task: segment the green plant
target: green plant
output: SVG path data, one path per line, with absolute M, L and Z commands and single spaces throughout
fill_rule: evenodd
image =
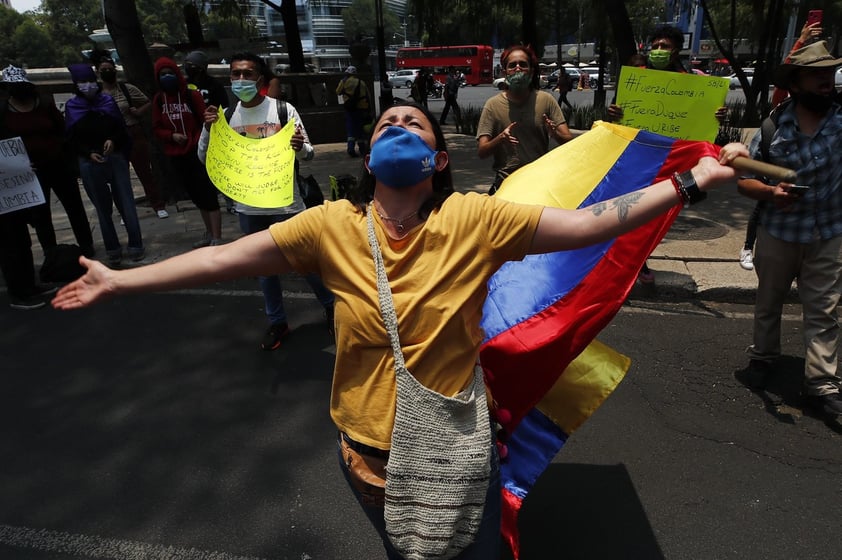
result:
M 459 132 L 469 136 L 476 136 L 479 121 L 482 109 L 472 105 L 461 108 L 461 128 Z

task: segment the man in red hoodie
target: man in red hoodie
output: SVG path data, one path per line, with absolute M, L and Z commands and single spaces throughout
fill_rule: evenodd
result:
M 155 62 L 155 73 L 160 90 L 152 100 L 153 132 L 162 145 L 176 179 L 183 185 L 194 204 L 199 208 L 206 230 L 203 238 L 194 244 L 194 248 L 221 244 L 221 217 L 217 190 L 210 180 L 204 167 L 197 157 L 197 146 L 203 126 L 204 101 L 200 92 L 188 89 L 186 81 L 179 71 L 178 65 L 171 59 L 163 57 Z

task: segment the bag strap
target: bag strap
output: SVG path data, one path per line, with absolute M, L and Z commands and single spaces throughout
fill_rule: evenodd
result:
M 132 99 L 128 88 L 125 81 L 118 81 L 118 85 L 127 102 L 130 108 L 133 104 Z
M 370 202 L 367 211 L 368 239 L 374 261 L 377 278 L 378 295 L 380 310 L 391 344 L 394 357 L 396 374 L 405 369 L 405 362 L 400 343 L 397 326 L 398 324 L 391 291 L 386 273 L 381 251 L 375 233 L 372 214 L 373 210 L 373 202 Z

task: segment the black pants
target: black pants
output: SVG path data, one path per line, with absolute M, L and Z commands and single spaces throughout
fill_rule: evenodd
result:
M 567 98 L 567 96 L 568 92 L 566 91 L 560 93 L 558 103 L 559 101 L 559 105 L 565 104 L 571 110 L 573 110 L 573 107 Z
M 25 209 L 0 215 L 0 266 L 9 294 L 14 297 L 21 298 L 27 298 L 35 293 L 35 276 L 30 234 L 27 226 L 29 209 Z
M 26 210 L 29 223 L 35 230 L 43 251 L 47 251 L 56 246 L 57 242 L 51 214 L 51 191 L 55 192 L 66 213 L 77 243 L 83 249 L 93 247 L 93 241 L 90 224 L 82 201 L 77 178 L 66 166 L 58 163 L 54 166 L 42 166 L 35 171 L 42 188 L 46 204 L 34 207 Z
M 446 100 L 444 108 L 441 114 L 440 121 L 441 124 L 444 124 L 447 116 L 451 107 L 453 108 L 457 126 L 461 126 L 461 113 L 460 108 L 457 102 L 457 97 L 454 95 L 446 95 Z

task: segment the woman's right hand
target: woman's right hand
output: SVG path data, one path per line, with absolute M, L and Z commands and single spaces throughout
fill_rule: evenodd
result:
M 51 302 L 54 308 L 62 310 L 76 309 L 89 306 L 108 299 L 114 295 L 114 276 L 115 272 L 98 261 L 80 257 L 79 262 L 87 271 L 83 276 L 60 289 Z

